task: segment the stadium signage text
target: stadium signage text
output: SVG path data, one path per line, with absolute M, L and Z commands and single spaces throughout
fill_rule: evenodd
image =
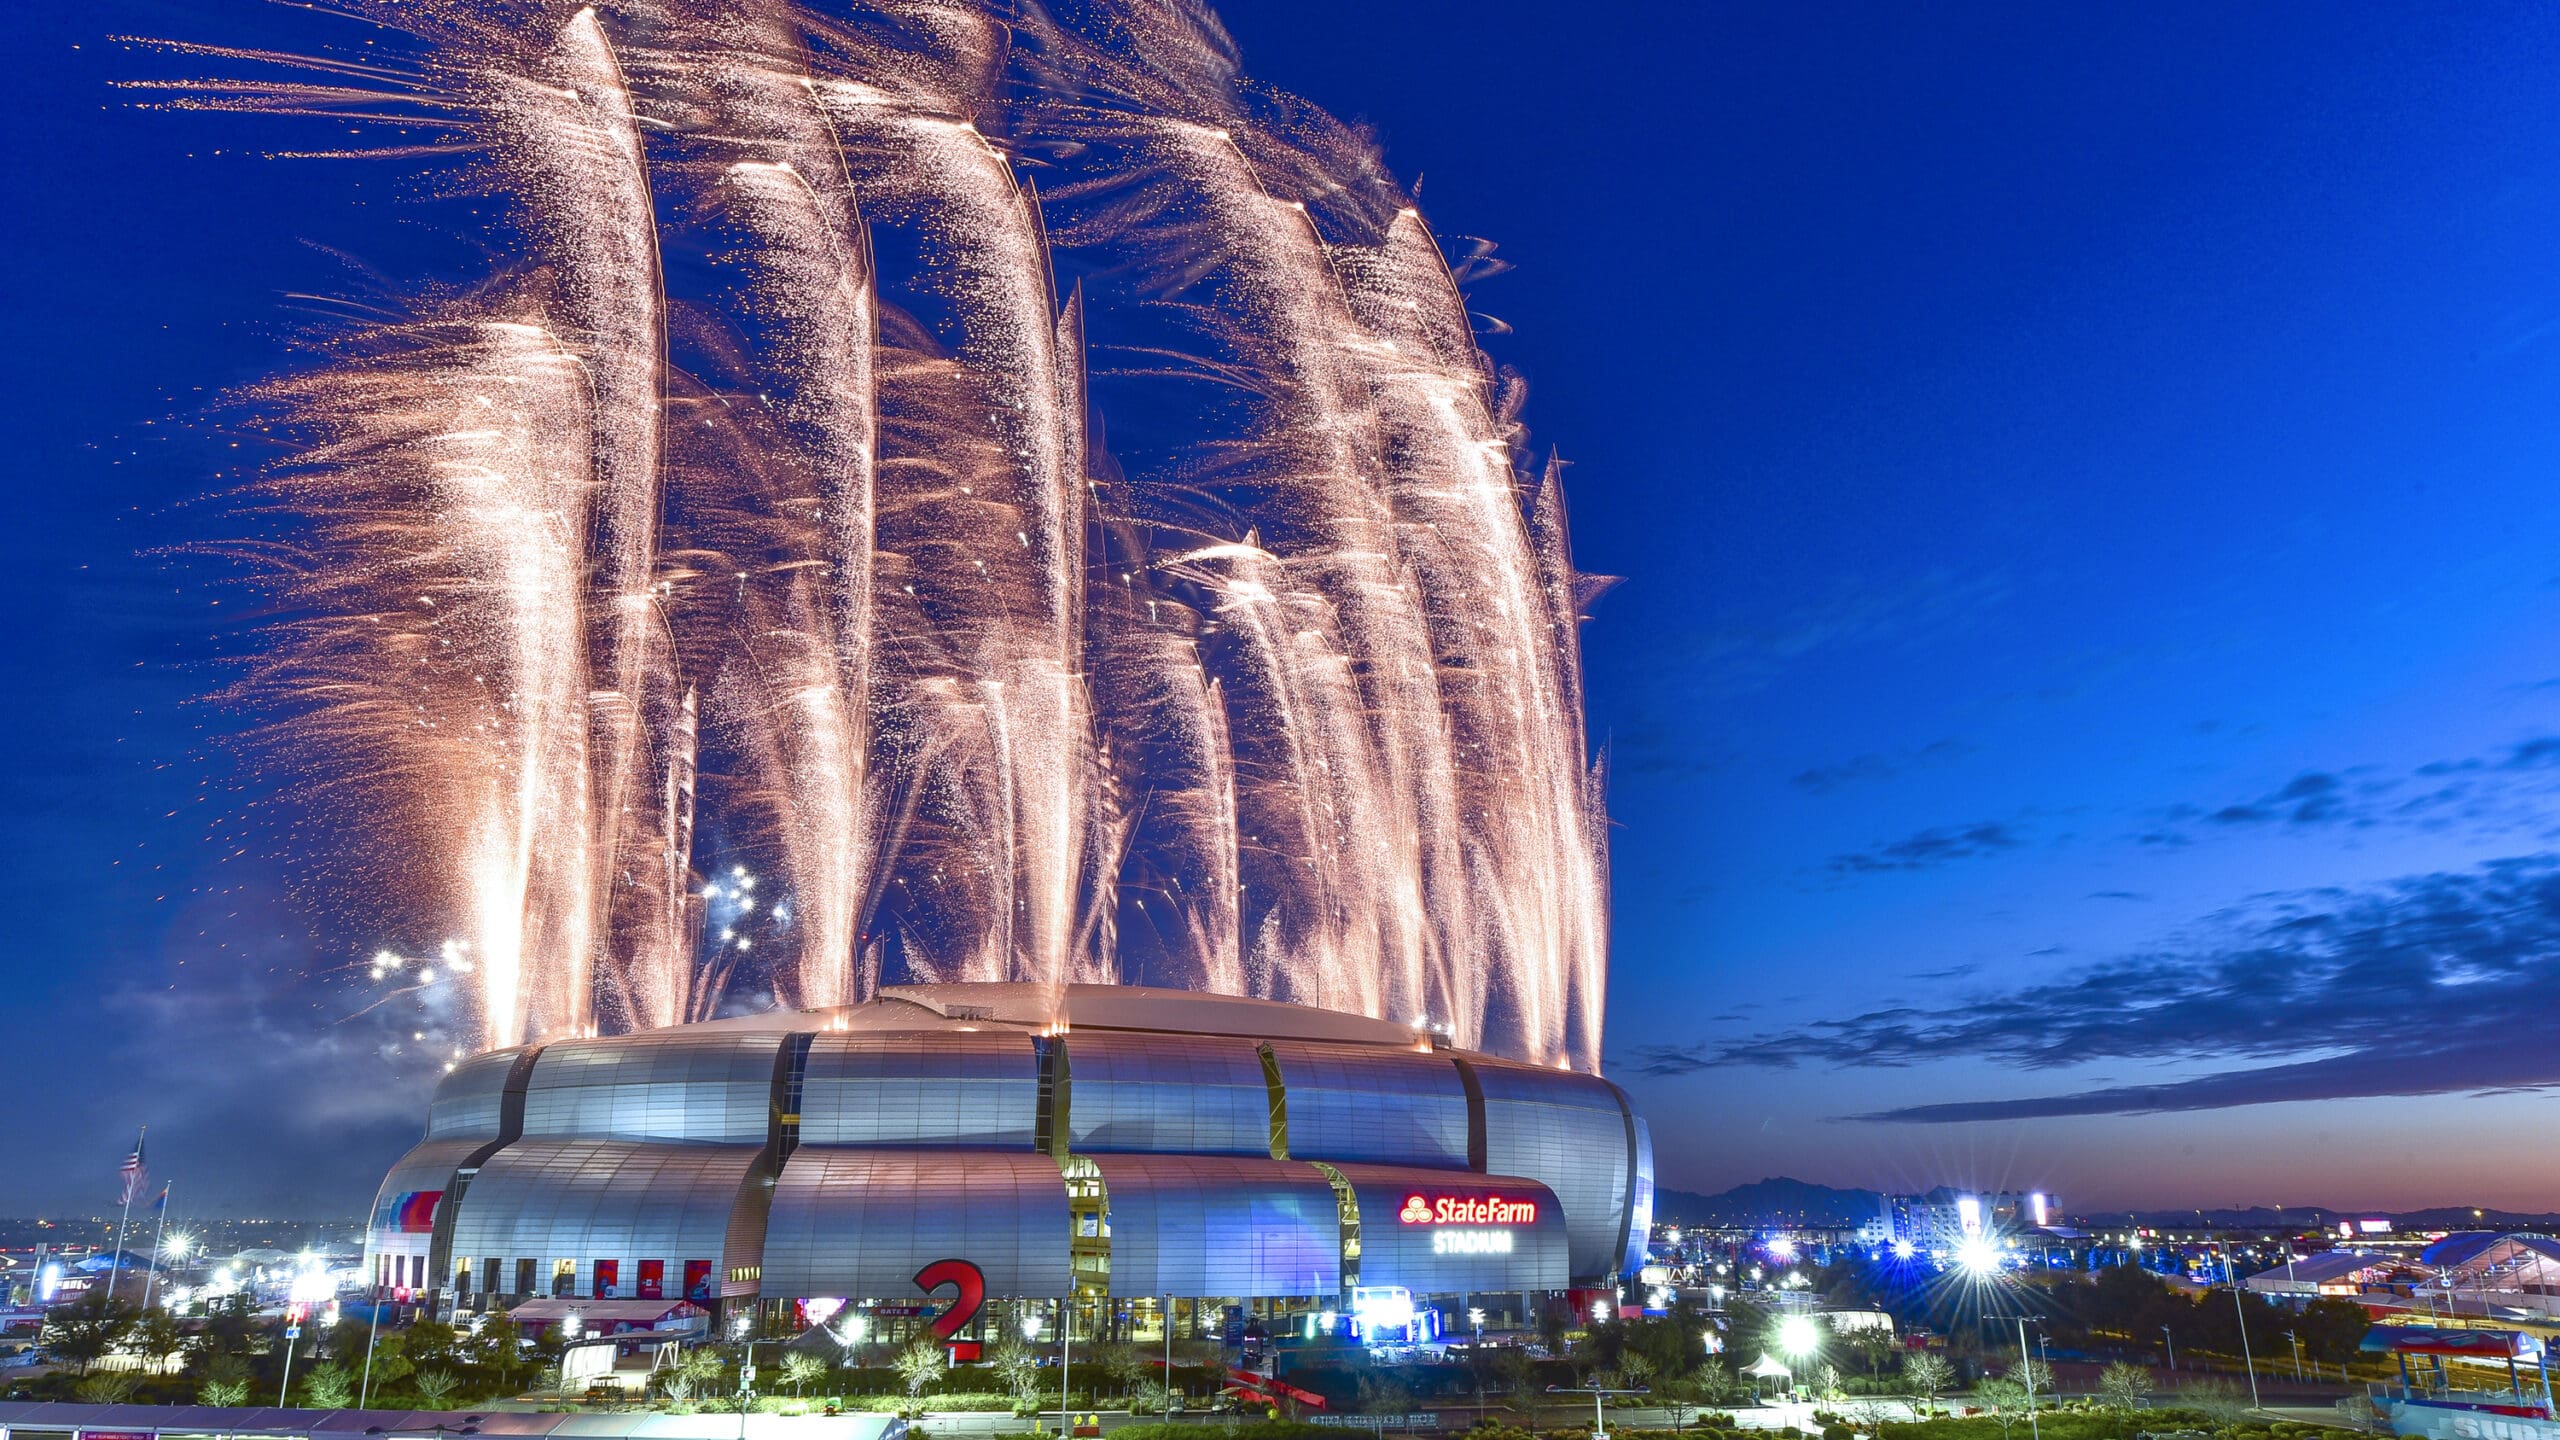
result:
M 1509 1226 L 1535 1224 L 1538 1206 L 1535 1201 L 1512 1200 L 1496 1196 L 1469 1197 L 1443 1196 L 1428 1200 L 1419 1193 L 1407 1197 L 1398 1215 L 1400 1222 L 1408 1225 L 1461 1226 Z

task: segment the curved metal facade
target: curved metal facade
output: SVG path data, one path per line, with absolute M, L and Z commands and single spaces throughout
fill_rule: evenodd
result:
M 1064 1178 L 1056 1161 L 1044 1154 L 1009 1151 L 891 1150 L 804 1146 L 792 1154 L 773 1193 L 763 1255 L 763 1293 L 781 1296 L 877 1297 L 914 1296 L 916 1272 L 937 1259 L 964 1259 L 980 1267 L 989 1296 L 1059 1296 L 1070 1283 L 1070 1214 Z
M 1271 1150 L 1271 1105 L 1259 1051 L 1248 1040 L 1157 1033 L 1081 1032 L 1064 1037 L 1071 1079 L 1067 1110 L 1070 1148 L 1077 1153 L 1181 1153 L 1269 1157 Z
M 1551 1189 L 1562 1206 L 1571 1241 L 1571 1275 L 1577 1280 L 1596 1280 L 1620 1273 L 1629 1249 L 1629 1205 L 1633 1184 L 1632 1118 L 1615 1086 L 1595 1076 L 1470 1057 L 1467 1061 L 1483 1099 L 1483 1171 L 1532 1179 Z
M 441 1077 L 429 1106 L 427 1138 L 500 1139 L 507 1080 L 523 1051 L 522 1047 L 487 1052 L 464 1060 Z
M 1038 1058 L 1032 1037 L 1013 1030 L 909 1033 L 819 1033 L 808 1048 L 801 1090 L 800 1137 L 803 1144 L 1032 1149 L 1038 1132 L 1039 1088 Z
M 523 1134 L 647 1141 L 762 1143 L 768 1135 L 777 1056 L 784 1034 L 676 1028 L 608 1038 L 558 1042 L 545 1047 L 535 1062 L 524 1099 Z
M 1402 1285 L 1420 1294 L 1543 1290 L 1603 1281 L 1641 1264 L 1653 1193 L 1650 1136 L 1619 1090 L 1601 1078 L 1389 1041 L 1379 1022 L 1266 1002 L 1221 1005 L 1135 992 L 1084 1001 L 1126 1028 L 1040 1029 L 1011 1018 L 1042 1011 L 1007 987 L 944 986 L 839 1011 L 764 1016 L 489 1053 L 441 1077 L 425 1137 L 383 1179 L 367 1238 L 376 1283 L 401 1291 L 716 1299 L 725 1296 L 917 1299 L 916 1272 L 937 1259 L 977 1264 L 991 1297 L 1055 1297 L 1078 1285 L 1126 1296 L 1321 1298 L 1351 1283 Z M 1412 1197 L 1535 1203 L 1535 1218 L 1405 1219 Z M 1221 1028 L 1270 1020 L 1265 1039 Z
M 1463 1167 L 1469 1164 L 1469 1103 L 1462 1077 L 1448 1056 L 1418 1053 L 1409 1049 L 1282 1040 L 1267 1044 L 1284 1085 L 1288 1153 L 1292 1158 Z
M 1634 1183 L 1631 1216 L 1621 1274 L 1632 1274 L 1645 1266 L 1647 1244 L 1652 1226 L 1655 1201 L 1655 1185 L 1652 1149 L 1649 1128 L 1642 1116 L 1633 1114 L 1630 1108 L 1636 1147 L 1633 1175 Z
M 1331 1296 L 1341 1285 L 1340 1219 L 1335 1195 L 1329 1180 L 1311 1164 L 1239 1157 L 1104 1154 L 1089 1157 L 1106 1185 L 1110 1240 L 1110 1291 L 1116 1296 Z
M 595 1294 L 597 1261 L 614 1262 L 617 1294 L 636 1294 L 645 1263 L 660 1266 L 663 1298 L 709 1298 L 739 1290 L 725 1284 L 731 1267 L 753 1267 L 762 1236 L 743 1236 L 745 1254 L 733 1246 L 733 1219 L 744 1202 L 759 1215 L 762 1150 L 743 1146 L 638 1144 L 611 1140 L 531 1137 L 515 1142 L 484 1163 L 455 1211 L 451 1252 L 457 1270 L 468 1262 L 475 1275 L 472 1287 L 507 1294 L 553 1294 L 565 1261 L 573 1294 Z M 707 1273 L 712 1288 L 705 1297 L 685 1277 Z M 499 1285 L 487 1285 L 487 1265 L 499 1261 Z M 516 1277 L 529 1274 L 535 1282 L 528 1292 Z
M 1528 1179 L 1413 1167 L 1344 1164 L 1332 1167 L 1350 1184 L 1359 1207 L 1361 1242 L 1358 1273 L 1361 1286 L 1401 1285 L 1417 1295 L 1481 1291 L 1559 1289 L 1571 1283 L 1568 1217 L 1548 1187 Z M 1428 1207 L 1442 1201 L 1529 1203 L 1536 1207 L 1534 1220 L 1526 1223 L 1443 1223 L 1407 1219 L 1406 1206 L 1419 1197 Z

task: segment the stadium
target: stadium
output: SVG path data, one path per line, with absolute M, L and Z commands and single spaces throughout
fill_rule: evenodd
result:
M 1147 988 L 980 983 L 888 986 L 871 1002 L 836 1009 L 768 1014 L 492 1051 L 456 1065 L 435 1091 L 425 1136 L 384 1179 L 368 1234 L 368 1264 L 384 1299 L 442 1315 L 558 1298 L 694 1300 L 729 1318 L 758 1312 L 807 1321 L 851 1306 L 882 1340 L 930 1326 L 955 1342 L 985 1339 L 1008 1316 L 1034 1332 L 1072 1314 L 1073 1334 L 1182 1335 L 1336 1333 L 1380 1343 L 1530 1323 L 1542 1309 L 1613 1289 L 1641 1258 L 1652 1196 L 1650 1137 L 1623 1092 L 1604 1078 L 1453 1049 L 1433 1034 L 1378 1019 L 1259 999 Z

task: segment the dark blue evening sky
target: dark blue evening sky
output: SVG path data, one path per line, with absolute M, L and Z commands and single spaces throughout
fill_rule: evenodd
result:
M 1846 1185 L 2006 1181 L 2058 1189 L 2070 1204 L 2555 1204 L 2545 1147 L 2560 1070 L 2560 633 L 2560 22 L 2542 7 L 1858 7 L 1261 0 L 1223 7 L 1254 74 L 1372 125 L 1443 235 L 1490 237 L 1518 270 L 1477 290 L 1497 358 L 1531 378 L 1530 424 L 1568 458 L 1581 563 L 1623 578 L 1587 626 L 1591 719 L 1612 763 L 1616 910 L 1609 1069 L 1648 1107 L 1666 1182 L 1701 1189 L 1782 1172 Z M 111 81 L 166 69 L 110 35 L 289 41 L 310 18 L 275 6 L 111 0 L 17 15 L 0 442 L 20 554 L 0 575 L 15 642 L 0 654 L 9 900 L 0 1015 L 24 1088 L 0 1210 L 102 1204 L 134 1124 L 151 1122 L 157 1168 L 212 1211 L 308 1204 L 352 1214 L 423 1113 L 348 1037 L 345 995 L 292 981 L 353 957 L 319 952 L 299 907 L 334 903 L 276 858 L 270 819 L 230 776 L 213 640 L 237 623 L 189 559 L 230 442 L 203 414 L 213 395 L 285 368 L 308 295 L 469 261 L 391 163 L 259 159 L 252 121 L 134 111 Z

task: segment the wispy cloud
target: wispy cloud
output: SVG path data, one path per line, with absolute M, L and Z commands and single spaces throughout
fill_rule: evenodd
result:
M 1900 1006 L 1739 1042 L 1649 1048 L 1630 1057 L 1639 1072 L 1666 1076 L 1725 1066 L 1909 1067 L 1954 1060 L 1986 1061 L 2028 1073 L 2109 1060 L 2220 1062 L 2233 1068 L 2158 1084 L 2114 1085 L 2022 1099 L 1921 1103 L 1853 1118 L 1911 1123 L 2220 1108 L 2277 1101 L 2560 1087 L 2560 855 L 2497 860 L 2472 870 L 2423 874 L 2365 890 L 2322 889 L 2265 896 L 2213 919 L 2210 939 L 2187 946 L 2118 957 L 2046 983 L 1934 1007 Z
M 1983 857 L 2013 849 L 2025 842 L 2008 824 L 1999 821 L 1983 821 L 1965 825 L 1928 828 L 1863 850 L 1832 856 L 1826 866 L 1832 873 L 1842 875 L 1921 870 L 1961 860 Z
M 1791 783 L 1814 794 L 1828 796 L 1844 788 L 1864 782 L 1889 780 L 1913 769 L 1948 762 L 1973 753 L 1973 747 L 1951 739 L 1942 739 L 1921 747 L 1886 753 L 1861 754 L 1831 765 L 1812 767 L 1790 777 Z
M 2517 833 L 2560 839 L 2549 800 L 2560 777 L 2560 735 L 2530 738 L 2488 755 L 2432 762 L 2397 772 L 2374 766 L 2302 771 L 2281 784 L 2237 800 L 2180 803 L 2138 812 L 2142 827 L 2121 837 L 2140 848 L 2179 849 L 2217 836 L 2251 832 L 2307 834 L 2385 829 L 2464 833 L 2478 837 Z M 2036 839 L 2031 814 L 2010 820 L 1930 827 L 1898 840 L 1831 857 L 1824 866 L 1834 877 L 1914 870 L 2021 848 Z M 1862 756 L 1826 770 L 1804 772 L 1795 782 L 1816 790 L 1894 773 L 1883 756 Z M 2104 898 L 2139 898 L 2131 892 L 2111 891 Z

